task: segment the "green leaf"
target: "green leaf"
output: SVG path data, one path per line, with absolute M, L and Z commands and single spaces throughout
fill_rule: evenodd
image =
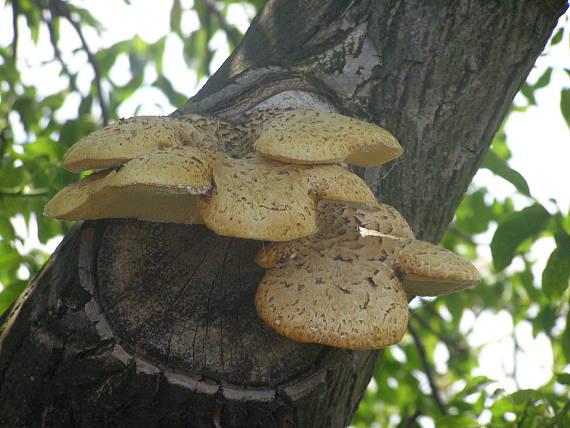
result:
M 536 100 L 534 94 L 537 90 L 542 88 L 548 85 L 550 81 L 552 72 L 552 67 L 548 67 L 545 71 L 538 79 L 534 84 L 525 83 L 521 89 L 521 94 L 525 96 L 529 102 L 530 105 L 536 105 Z
M 519 246 L 528 239 L 537 235 L 543 231 L 550 216 L 549 212 L 541 205 L 537 203 L 518 212 L 515 212 L 505 217 L 503 221 L 499 224 L 491 242 L 491 250 L 493 258 L 493 263 L 496 270 L 501 271 L 509 265 L 514 257 L 516 251 Z
M 96 20 L 94 16 L 86 9 L 76 6 L 68 2 L 63 3 L 69 8 L 70 12 L 77 14 L 79 16 L 81 25 L 84 27 L 91 27 L 96 31 L 98 35 L 101 35 L 103 28 L 100 22 Z
M 555 45 L 561 42 L 564 32 L 564 28 L 559 28 L 556 32 L 551 38 L 550 43 L 551 45 Z
M 501 397 L 496 400 L 491 406 L 490 408 L 492 415 L 498 417 L 502 417 L 504 414 L 513 410 L 512 405 L 512 404 L 506 396 L 505 397 Z
M 443 417 L 437 418 L 436 423 L 437 428 L 455 428 L 459 427 L 468 428 L 478 428 L 482 425 L 471 419 L 461 416 L 445 416 Z
M 569 127 L 570 127 L 570 88 L 566 88 L 561 90 L 561 94 L 560 107 L 562 115 L 566 122 Z
M 561 338 L 561 343 L 562 351 L 563 353 L 567 364 L 570 364 L 570 311 L 567 315 L 566 320 L 566 326 Z
M 187 100 L 187 96 L 176 91 L 169 80 L 162 76 L 159 76 L 152 84 L 152 86 L 159 88 L 166 96 L 171 104 L 174 106 L 182 106 Z
M 181 18 L 182 10 L 180 0 L 174 0 L 170 14 L 170 27 L 172 31 L 182 37 L 181 26 Z
M 166 46 L 166 42 L 167 38 L 166 37 L 162 37 L 154 43 L 148 46 L 148 50 L 147 54 L 152 61 L 154 62 L 156 69 L 157 74 L 162 75 L 163 71 L 163 59 Z
M 50 95 L 46 97 L 41 101 L 41 105 L 45 107 L 47 107 L 52 110 L 56 110 L 60 108 L 65 100 L 66 92 L 64 91 L 60 91 L 60 92 Z
M 559 373 L 557 374 L 556 375 L 556 382 L 562 384 L 566 385 L 570 385 L 570 373 Z
M 21 96 L 15 101 L 13 105 L 13 109 L 19 113 L 22 122 L 27 132 L 33 131 L 37 126 L 39 122 L 41 113 L 39 107 L 37 100 L 31 96 Z
M 545 71 L 539 78 L 533 86 L 532 84 L 533 90 L 539 89 L 545 87 L 550 83 L 552 72 L 553 71 L 552 67 L 548 67 Z
M 547 297 L 551 300 L 557 300 L 562 296 L 568 287 L 570 276 L 570 236 L 563 231 L 558 231 L 555 235 L 555 239 L 557 243 L 557 248 L 551 254 L 548 260 L 542 275 L 542 288 Z
M 457 397 L 465 397 L 469 395 L 479 391 L 485 386 L 493 381 L 485 376 L 476 376 L 470 379 L 469 379 L 465 386 L 461 391 L 456 394 Z
M 10 284 L 3 289 L 0 293 L 0 315 L 15 301 L 26 287 L 28 282 L 29 281 L 23 280 L 16 280 Z
M 0 216 L 0 238 L 5 240 L 8 241 L 15 239 L 16 235 L 15 236 L 15 231 L 11 223 L 7 217 L 2 216 L 1 218 Z
M 560 256 L 564 258 L 570 258 L 570 235 L 561 227 L 555 232 L 554 237 L 557 247 L 560 251 Z
M 89 94 L 83 98 L 82 99 L 80 103 L 78 112 L 80 116 L 88 114 L 91 110 L 93 99 L 93 95 Z
M 528 184 L 523 176 L 515 170 L 510 167 L 505 160 L 501 158 L 493 151 L 489 150 L 487 153 L 486 157 L 481 166 L 483 168 L 487 169 L 514 185 L 519 192 L 527 196 L 530 196 L 530 192 Z
M 37 217 L 38 233 L 38 239 L 42 244 L 46 244 L 48 240 L 62 233 L 62 226 L 60 222 L 56 220 L 46 217 L 40 213 Z

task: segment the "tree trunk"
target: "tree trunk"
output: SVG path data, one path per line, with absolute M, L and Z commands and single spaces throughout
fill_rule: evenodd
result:
M 342 427 L 348 424 L 371 376 L 380 351 L 351 351 L 294 342 L 276 334 L 256 317 L 252 296 L 264 271 L 252 262 L 262 242 L 217 236 L 202 226 L 173 225 L 124 220 L 107 220 L 77 224 L 14 306 L 4 315 L 0 335 L 0 426 L 50 426 Z M 173 114 L 202 113 L 238 121 L 251 109 L 298 107 L 334 111 L 375 122 L 396 134 L 407 153 L 392 166 L 358 170 L 382 201 L 400 209 L 420 239 L 437 241 L 442 235 L 512 101 L 566 7 L 565 1 L 506 0 L 370 1 L 271 0 L 257 17 L 239 47 L 195 97 Z

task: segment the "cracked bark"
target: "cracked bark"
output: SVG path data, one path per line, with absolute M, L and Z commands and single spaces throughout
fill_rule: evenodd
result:
M 368 382 L 379 351 L 349 351 L 293 342 L 275 334 L 254 315 L 253 294 L 263 271 L 253 264 L 253 256 L 263 243 L 217 236 L 200 226 L 165 225 L 125 220 L 109 220 L 77 224 L 13 308 L 3 316 L 0 332 L 0 426 L 156 426 L 341 427 L 347 425 Z M 339 112 L 381 124 L 396 135 L 407 152 L 395 165 L 359 170 L 382 201 L 399 208 L 421 239 L 437 241 L 445 229 L 512 100 L 566 6 L 564 1 L 503 0 L 421 1 L 269 1 L 236 50 L 199 93 L 173 115 L 191 112 L 214 115 L 238 121 L 250 110 L 268 107 L 306 107 Z

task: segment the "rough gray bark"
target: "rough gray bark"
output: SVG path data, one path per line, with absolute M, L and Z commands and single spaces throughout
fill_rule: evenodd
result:
M 253 256 L 262 243 L 216 236 L 201 226 L 166 225 L 123 220 L 107 220 L 77 225 L 14 307 L 4 317 L 0 333 L 0 426 L 156 426 L 341 427 L 347 425 L 367 384 L 379 352 L 349 351 L 293 342 L 274 333 L 255 316 L 252 297 L 263 270 L 253 265 Z M 382 200 L 400 209 L 421 239 L 436 241 L 442 234 L 512 100 L 566 6 L 564 1 L 504 0 L 424 1 L 420 0 L 334 1 L 269 1 L 233 55 L 190 102 L 174 114 L 193 112 L 240 120 L 246 112 L 265 107 L 304 107 L 335 111 L 376 122 L 398 136 L 407 153 L 393 166 L 360 171 Z

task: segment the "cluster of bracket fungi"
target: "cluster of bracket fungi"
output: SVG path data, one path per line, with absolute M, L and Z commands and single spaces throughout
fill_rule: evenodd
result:
M 380 348 L 399 342 L 407 329 L 408 295 L 435 296 L 456 292 L 479 282 L 479 274 L 472 264 L 451 252 L 415 238 L 408 224 L 394 208 L 377 202 L 364 180 L 336 163 L 343 162 L 364 167 L 380 165 L 399 156 L 403 150 L 393 135 L 378 126 L 341 115 L 310 110 L 267 110 L 250 114 L 242 125 L 196 115 L 178 117 L 134 117 L 100 129 L 85 137 L 70 148 L 64 156 L 63 167 L 71 171 L 99 170 L 60 191 L 45 207 L 46 216 L 67 220 L 82 220 L 108 218 L 130 218 L 159 222 L 203 224 L 218 235 L 276 242 L 259 251 L 255 262 L 267 270 L 258 287 L 255 303 L 259 316 L 278 333 L 295 340 L 353 349 Z

